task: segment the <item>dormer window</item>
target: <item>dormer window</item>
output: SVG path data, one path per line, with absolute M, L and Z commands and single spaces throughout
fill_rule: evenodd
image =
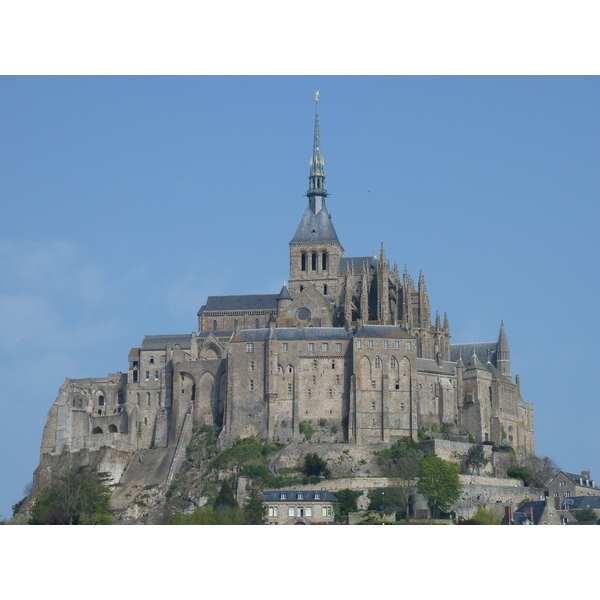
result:
M 284 493 L 280 493 L 280 498 L 281 500 L 285 500 L 286 498 L 286 494 Z

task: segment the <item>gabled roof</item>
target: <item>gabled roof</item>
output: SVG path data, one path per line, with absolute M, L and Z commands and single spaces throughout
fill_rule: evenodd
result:
M 354 272 L 358 273 L 362 271 L 363 265 L 367 265 L 367 271 L 376 270 L 380 261 L 375 256 L 370 256 L 368 257 L 346 257 L 341 259 L 339 265 L 339 273 L 344 272 L 351 267 Z
M 562 471 L 555 476 L 551 483 L 559 477 L 563 476 L 570 480 L 574 485 L 589 489 L 600 490 L 593 480 L 589 479 L 585 476 L 581 474 L 577 474 L 569 473 Z
M 209 296 L 205 305 L 202 306 L 198 313 L 200 315 L 206 312 L 210 312 L 248 310 L 277 310 L 277 299 L 280 294 L 260 294 L 258 295 L 241 295 L 219 296 Z
M 178 335 L 174 334 L 172 335 L 155 335 L 145 336 L 142 342 L 141 350 L 165 350 L 167 344 L 176 345 L 183 349 L 191 349 L 191 334 L 182 334 Z
M 275 328 L 249 329 L 241 330 L 233 337 L 232 342 L 264 341 L 268 339 L 284 340 L 348 340 L 352 339 L 352 332 L 340 327 L 307 327 L 301 328 L 291 327 L 289 328 Z
M 532 507 L 533 509 L 533 524 L 537 525 L 541 518 L 546 505 L 546 500 L 541 500 L 537 501 L 529 501 L 522 504 L 518 509 L 514 511 L 513 518 L 513 525 L 524 525 L 528 517 L 525 512 L 525 508 Z
M 393 325 L 363 325 L 355 332 L 355 337 L 372 338 L 388 338 L 413 339 L 415 338 L 401 327 Z
M 585 495 L 586 496 L 574 496 L 566 498 L 563 501 L 565 509 L 570 510 L 578 510 L 582 509 L 589 508 L 596 510 L 600 510 L 600 495 L 593 495 L 589 496 Z
M 479 342 L 481 343 L 451 344 L 450 347 L 450 360 L 453 362 L 457 362 L 461 356 L 466 365 L 473 354 L 473 350 L 475 347 L 475 353 L 480 362 L 484 365 L 488 362 L 488 358 L 495 364 L 496 358 L 496 348 L 497 342 Z

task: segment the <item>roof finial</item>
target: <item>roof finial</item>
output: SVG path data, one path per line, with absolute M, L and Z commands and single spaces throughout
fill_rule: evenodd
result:
M 314 91 L 315 97 L 315 125 L 314 132 L 313 153 L 310 162 L 310 173 L 309 178 L 310 186 L 307 195 L 310 199 L 313 196 L 319 196 L 323 199 L 328 195 L 324 187 L 324 161 L 320 149 L 320 134 L 318 108 L 318 103 L 320 94 L 320 90 Z M 318 210 L 313 211 L 318 213 Z

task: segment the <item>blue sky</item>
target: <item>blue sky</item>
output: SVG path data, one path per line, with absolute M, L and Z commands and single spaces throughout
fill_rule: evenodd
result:
M 520 374 L 524 400 L 533 403 L 537 454 L 550 456 L 567 471 L 589 470 L 600 481 L 600 457 L 596 425 L 600 419 L 599 397 L 592 367 L 598 341 L 598 261 L 600 81 L 597 77 L 218 76 L 214 77 L 0 77 L 0 370 L 2 381 L 0 436 L 1 473 L 0 515 L 8 517 L 37 465 L 42 428 L 64 378 L 99 377 L 127 369 L 127 354 L 147 334 L 189 333 L 197 328 L 196 313 L 209 294 L 277 293 L 288 276 L 288 245 L 305 209 L 314 115 L 314 89 L 321 89 L 320 116 L 329 210 L 347 257 L 369 255 L 384 241 L 388 258 L 416 277 L 424 271 L 433 312 L 448 313 L 453 343 L 495 340 L 503 318 L 511 348 L 512 374 Z

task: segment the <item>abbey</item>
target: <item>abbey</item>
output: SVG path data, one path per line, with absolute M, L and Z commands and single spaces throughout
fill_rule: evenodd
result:
M 66 379 L 50 412 L 43 436 L 41 456 L 111 447 L 128 453 L 150 448 L 185 448 L 193 427 L 207 424 L 218 428 L 221 447 L 232 444 L 238 437 L 254 436 L 282 443 L 303 440 L 308 427 L 318 430 L 311 441 L 363 444 L 389 443 L 406 436 L 416 439 L 419 430 L 468 435 L 480 442 L 509 443 L 515 448 L 534 453 L 533 408 L 521 398 L 518 376 L 512 380 L 509 347 L 503 323 L 496 341 L 471 344 L 451 344 L 448 318 L 436 315 L 433 324 L 425 280 L 421 273 L 416 284 L 405 268 L 402 273 L 387 260 L 383 243 L 378 256 L 346 257 L 327 209 L 323 158 L 321 154 L 317 94 L 314 137 L 306 209 L 289 244 L 290 268 L 288 283 L 278 293 L 259 295 L 209 296 L 199 311 L 197 330 L 188 335 L 149 335 L 128 355 L 128 371 L 94 379 Z

